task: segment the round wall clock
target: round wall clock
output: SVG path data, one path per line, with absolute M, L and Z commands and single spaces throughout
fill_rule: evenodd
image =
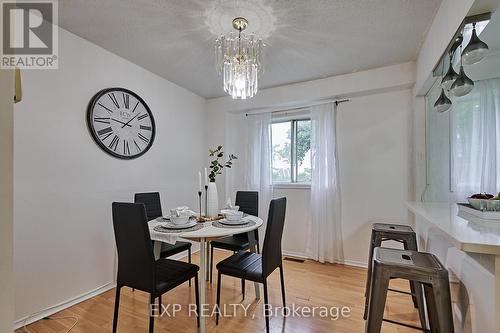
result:
M 88 106 L 87 115 L 87 121 L 88 127 L 93 138 L 100 147 L 107 153 L 115 157 L 123 159 L 131 159 L 139 157 L 149 150 L 154 140 L 155 134 L 155 124 L 153 116 L 148 106 L 141 97 L 129 90 L 122 88 L 109 88 L 100 91 L 92 98 Z

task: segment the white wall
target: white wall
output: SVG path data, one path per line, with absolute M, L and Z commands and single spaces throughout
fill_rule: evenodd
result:
M 407 63 L 346 75 L 262 90 L 256 97 L 246 101 L 234 101 L 226 97 L 208 100 L 208 147 L 224 143 L 232 153 L 244 156 L 236 162 L 230 176 L 218 180 L 221 200 L 226 197 L 225 188 L 229 180 L 233 185 L 226 188 L 244 188 L 246 140 L 245 117 L 242 112 L 249 109 L 301 104 L 313 100 L 333 96 L 350 97 L 352 102 L 340 104 L 338 111 L 338 132 L 343 234 L 346 264 L 365 265 L 367 258 L 370 226 L 373 221 L 408 222 L 408 214 L 403 202 L 409 199 L 410 157 L 410 119 L 412 98 L 411 87 L 414 81 L 414 65 Z M 307 220 L 310 213 L 310 190 L 274 188 L 274 197 L 284 196 L 288 198 L 286 225 L 283 240 L 283 249 L 285 253 L 303 256 L 306 244 Z M 222 124 L 234 130 L 228 131 L 218 131 Z
M 13 196 L 12 194 L 13 184 L 13 95 L 14 97 L 13 71 L 2 69 L 0 73 L 0 166 L 0 271 L 0 332 L 12 332 L 13 327 L 12 324 L 14 316 L 13 286 Z
M 16 106 L 15 118 L 14 201 L 15 224 L 14 241 L 15 291 L 16 303 L 15 318 L 19 319 L 50 306 L 67 301 L 100 287 L 110 287 L 115 279 L 115 247 L 111 217 L 111 202 L 116 201 L 133 201 L 134 191 L 161 191 L 164 210 L 183 203 L 197 208 L 197 172 L 205 162 L 205 100 L 103 49 L 61 29 L 59 35 L 59 70 L 24 71 L 24 100 Z M 86 120 L 86 108 L 91 97 L 101 89 L 116 86 L 128 88 L 140 95 L 150 107 L 156 121 L 156 139 L 151 149 L 140 158 L 128 161 L 116 159 L 103 152 L 94 142 L 87 129 Z
M 409 117 L 411 110 L 411 90 L 403 90 L 355 98 L 350 103 L 340 104 L 338 111 L 338 156 L 340 175 L 342 222 L 345 258 L 347 263 L 359 264 L 366 263 L 372 222 L 408 223 L 408 213 L 404 203 L 409 199 L 410 166 L 409 159 Z

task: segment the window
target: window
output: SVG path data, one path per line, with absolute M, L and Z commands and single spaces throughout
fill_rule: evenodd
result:
M 284 120 L 277 120 L 272 125 L 272 179 L 274 184 L 287 184 L 294 183 L 309 184 L 311 180 L 311 119 L 302 119 Z

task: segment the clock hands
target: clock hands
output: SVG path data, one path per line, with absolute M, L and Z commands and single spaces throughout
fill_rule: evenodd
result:
M 128 124 L 138 116 L 141 115 L 139 113 L 135 116 L 122 126 L 123 129 L 126 125 L 131 126 Z
M 110 119 L 124 125 L 122 128 L 126 125 L 130 127 L 132 127 L 130 124 L 123 122 L 113 118 Z

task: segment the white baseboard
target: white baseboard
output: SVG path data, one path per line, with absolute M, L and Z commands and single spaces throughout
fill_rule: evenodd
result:
M 285 257 L 289 257 L 303 259 L 308 259 L 310 258 L 303 253 L 291 251 L 282 251 L 283 256 Z
M 88 292 L 82 294 L 78 296 L 68 300 L 52 306 L 44 310 L 42 310 L 32 315 L 27 316 L 23 318 L 18 319 L 14 321 L 14 328 L 16 329 L 20 328 L 24 326 L 26 320 L 26 325 L 30 324 L 48 316 L 49 316 L 68 308 L 74 305 L 103 293 L 115 287 L 116 285 L 113 281 L 108 283 Z
M 367 268 L 367 263 L 365 262 L 356 261 L 352 260 L 344 260 L 341 262 L 339 262 L 339 264 L 343 264 L 345 265 L 359 267 L 363 268 Z
M 345 265 L 358 267 L 367 268 L 367 263 L 365 262 L 350 260 L 344 260 L 342 261 L 337 261 L 336 263 Z M 304 253 L 292 251 L 282 251 L 283 256 L 288 257 L 303 259 L 311 259 Z

